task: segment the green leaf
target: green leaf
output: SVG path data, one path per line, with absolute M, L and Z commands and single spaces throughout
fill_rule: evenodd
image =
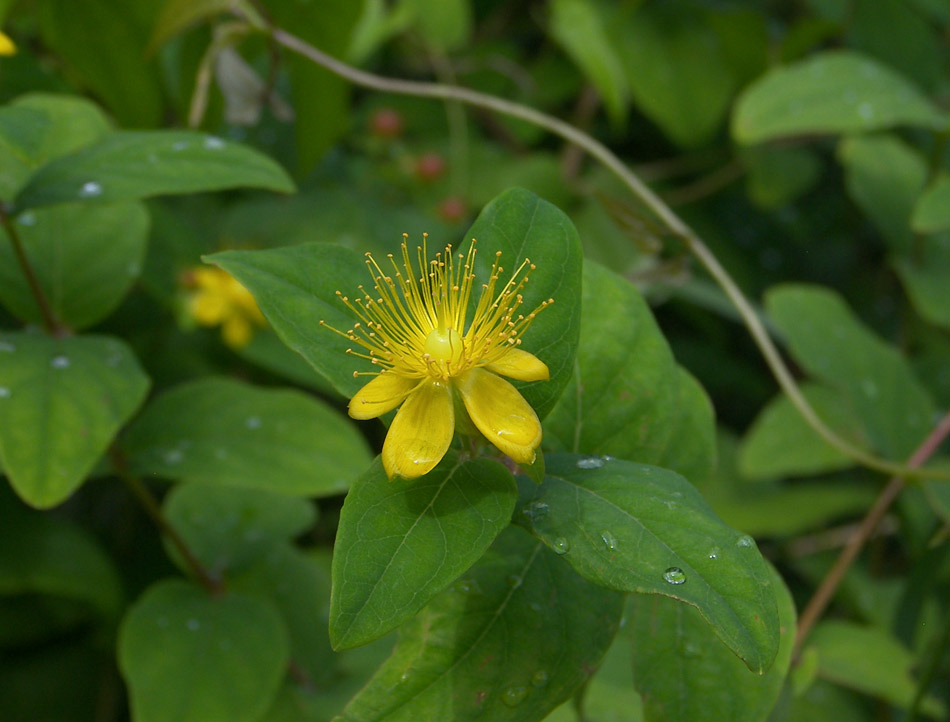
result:
M 864 132 L 904 125 L 916 126 L 940 131 L 948 127 L 947 119 L 916 87 L 890 68 L 870 58 L 851 51 L 838 50 L 816 53 L 805 60 L 772 70 L 745 90 L 736 104 L 732 122 L 733 137 L 740 143 L 751 144 L 783 137 L 816 134 Z
M 140 405 L 149 387 L 149 381 L 129 348 L 121 340 L 100 336 L 80 336 L 56 338 L 30 333 L 0 333 L 0 461 L 13 487 L 23 500 L 36 507 L 49 508 L 66 499 L 83 481 L 122 425 Z
M 740 449 L 739 467 L 743 476 L 750 479 L 769 479 L 791 476 L 821 474 L 854 466 L 854 461 L 823 440 L 807 423 L 785 395 L 778 395 L 762 410 L 746 434 Z M 801 392 L 821 418 L 836 432 L 860 446 L 866 446 L 862 421 L 849 406 L 847 399 L 839 392 L 817 384 L 802 384 Z
M 97 202 L 140 199 L 163 194 L 185 194 L 242 187 L 252 187 L 291 193 L 295 188 L 284 170 L 271 159 L 248 147 L 201 133 L 186 131 L 117 131 L 95 144 L 49 162 L 37 171 L 15 199 L 16 210 L 73 201 Z
M 37 8 L 40 28 L 46 46 L 54 55 L 68 61 L 69 75 L 103 101 L 122 126 L 153 127 L 162 123 L 163 97 L 160 71 L 156 59 L 147 57 L 144 51 L 155 16 L 156 3 L 152 0 L 130 0 L 117 4 L 109 0 L 86 0 L 80 14 L 68 3 L 44 3 Z M 108 42 L 95 42 L 92 38 L 109 38 Z
M 884 342 L 864 326 L 836 293 L 822 287 L 790 284 L 774 287 L 766 294 L 766 306 L 769 314 L 786 338 L 791 354 L 810 374 L 843 392 L 865 427 L 866 434 L 876 449 L 890 458 L 905 460 L 929 433 L 934 412 L 933 403 L 905 360 L 896 349 Z
M 548 455 L 546 480 L 540 487 L 519 479 L 520 509 L 514 518 L 558 553 L 589 581 L 620 591 L 669 596 L 696 607 L 718 637 L 754 671 L 767 671 L 775 657 L 779 641 L 779 624 L 775 604 L 775 594 L 767 567 L 750 536 L 742 536 L 722 523 L 691 484 L 679 475 L 664 469 L 618 460 L 564 454 Z
M 471 0 L 401 0 L 395 12 L 408 12 L 412 17 L 414 26 L 427 45 L 442 53 L 460 48 L 467 43 L 471 34 L 473 22 Z
M 246 566 L 268 552 L 276 541 L 288 541 L 311 527 L 315 519 L 315 508 L 306 500 L 260 490 L 199 484 L 182 484 L 175 487 L 165 499 L 163 506 L 166 517 L 185 542 L 193 554 L 211 574 L 219 578 L 235 570 Z M 189 571 L 188 565 L 176 560 L 184 571 Z M 174 545 L 166 544 L 169 551 L 175 552 Z
M 776 595 L 781 636 L 776 661 L 768 672 L 760 676 L 754 675 L 716 638 L 696 609 L 660 596 L 632 595 L 629 601 L 629 620 L 633 644 L 634 683 L 644 702 L 646 722 L 658 722 L 666 720 L 688 720 L 692 722 L 760 722 L 767 719 L 780 693 L 790 666 L 795 637 L 796 619 L 794 602 L 780 575 L 770 567 L 772 585 Z
M 610 25 L 611 38 L 619 54 L 625 78 L 637 106 L 676 144 L 685 147 L 698 147 L 710 142 L 722 126 L 737 80 L 726 58 L 720 37 L 712 27 L 710 17 L 691 2 L 671 2 L 632 4 L 633 16 L 627 18 L 623 9 Z
M 679 379 L 678 417 L 664 455 L 657 462 L 658 466 L 675 471 L 695 484 L 712 474 L 717 464 L 718 452 L 716 438 L 715 413 L 710 398 L 697 379 L 682 367 L 677 367 Z
M 253 722 L 262 716 L 275 696 L 289 660 L 289 645 L 287 632 L 274 606 L 262 600 L 232 592 L 213 598 L 197 587 L 178 580 L 165 580 L 152 585 L 130 610 L 120 628 L 118 644 L 119 666 L 129 687 L 133 718 L 139 722 Z
M 503 267 L 513 272 L 524 258 L 530 258 L 537 266 L 523 292 L 523 308 L 530 312 L 550 297 L 556 302 L 539 314 L 523 337 L 523 348 L 541 359 L 550 369 L 550 381 L 539 383 L 513 382 L 542 419 L 549 413 L 571 378 L 580 328 L 581 275 L 583 262 L 579 237 L 570 219 L 561 210 L 525 189 L 511 189 L 497 197 L 483 209 L 464 237 L 477 239 L 479 252 L 476 262 L 476 275 L 487 279 L 495 252 L 501 251 Z
M 404 627 L 392 656 L 343 712 L 340 722 L 470 719 L 477 717 L 495 722 L 539 720 L 574 692 L 588 678 L 603 656 L 619 626 L 623 596 L 584 581 L 552 553 L 516 528 L 507 528 L 462 582 L 447 590 Z
M 21 213 L 13 221 L 27 257 L 56 317 L 71 328 L 78 329 L 90 326 L 109 315 L 121 302 L 140 273 L 144 259 L 149 228 L 149 217 L 144 205 L 137 201 L 111 204 L 91 205 L 73 203 Z M 0 302 L 21 319 L 37 324 L 43 323 L 42 313 L 15 257 L 13 247 L 5 230 L 0 228 Z
M 930 323 L 950 328 L 950 248 L 950 233 L 940 233 L 921 239 L 920 244 L 922 250 L 920 260 L 904 256 L 892 259 L 894 265 L 909 297 L 917 312 Z
M 321 401 L 298 391 L 263 389 L 223 378 L 211 378 L 185 383 L 161 395 L 146 408 L 124 436 L 121 445 L 134 473 L 260 489 L 294 495 L 327 496 L 344 492 L 356 476 L 364 470 L 371 458 L 366 442 L 352 423 Z
M 154 25 L 149 45 L 149 49 L 154 51 L 176 35 L 199 23 L 213 18 L 219 15 L 229 14 L 237 7 L 239 12 L 246 17 L 254 13 L 253 6 L 240 0 L 167 0 L 164 5 Z
M 3 530 L 3 543 L 0 547 L 0 595 L 41 594 L 84 602 L 92 607 L 102 617 L 111 622 L 119 615 L 123 600 L 122 588 L 114 565 L 94 537 L 83 528 L 58 518 L 24 509 L 7 489 L 0 487 L 0 526 Z
M 846 186 L 850 196 L 872 220 L 892 249 L 902 253 L 910 250 L 913 237 L 909 223 L 914 206 L 926 182 L 927 164 L 922 154 L 895 135 L 882 134 L 869 136 L 853 136 L 842 139 L 837 150 L 837 155 L 846 172 Z
M 597 264 L 586 262 L 584 269 L 583 299 L 581 306 L 581 331 L 573 377 L 544 424 L 546 444 L 557 450 L 594 454 L 605 454 L 642 462 L 669 465 L 674 469 L 696 473 L 708 473 L 715 455 L 711 407 L 702 390 L 678 370 L 669 347 L 643 298 L 632 284 Z M 680 453 L 679 444 L 694 443 L 690 460 Z M 705 414 L 706 421 L 698 421 Z
M 863 627 L 845 621 L 826 621 L 816 627 L 809 639 L 809 646 L 818 650 L 819 672 L 820 677 L 882 699 L 906 709 L 914 698 L 918 685 L 911 674 L 915 664 L 914 655 L 884 630 Z M 940 699 L 927 695 L 919 708 L 926 714 L 939 718 L 946 714 L 946 706 Z
M 330 636 L 335 649 L 358 646 L 377 638 L 404 622 L 475 563 L 510 520 L 517 494 L 511 474 L 498 462 L 485 459 L 462 462 L 452 453 L 434 470 L 420 479 L 387 481 L 379 459 L 357 482 L 347 496 L 341 511 L 333 561 L 333 585 L 331 597 Z
M 940 231 L 950 230 L 950 177 L 942 176 L 921 195 L 914 206 L 911 221 L 912 229 L 919 233 L 930 233 Z
M 818 154 L 807 148 L 776 148 L 765 146 L 751 150 L 744 158 L 749 171 L 746 180 L 746 190 L 751 200 L 765 210 L 776 209 L 794 200 L 814 185 L 823 169 Z
M 550 14 L 549 33 L 563 48 L 596 88 L 614 122 L 620 124 L 626 115 L 628 104 L 628 89 L 620 59 L 608 35 L 605 20 L 599 11 L 598 5 L 588 0 L 554 0 L 549 4 Z

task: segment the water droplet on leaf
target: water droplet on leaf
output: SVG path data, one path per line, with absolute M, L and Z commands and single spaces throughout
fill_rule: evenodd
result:
M 2 341 L 0 341 L 0 352 L 13 353 L 15 350 L 15 346 L 13 343 Z
M 64 369 L 70 367 L 70 361 L 68 357 L 64 356 L 55 356 L 51 361 L 51 367 L 58 369 Z
M 80 198 L 90 198 L 100 196 L 103 192 L 103 188 L 98 182 L 90 181 L 83 184 L 80 189 L 78 194 Z
M 607 530 L 603 530 L 601 533 L 601 538 L 606 548 L 610 551 L 616 550 L 617 546 L 617 540 L 611 532 Z
M 210 136 L 205 139 L 203 143 L 204 148 L 211 150 L 219 150 L 225 147 L 225 143 L 222 139 L 215 136 Z
M 554 551 L 558 554 L 563 554 L 567 553 L 570 549 L 570 542 L 566 538 L 562 537 L 557 537 L 553 542 L 553 547 Z
M 718 560 L 721 552 L 718 548 L 714 548 L 709 551 L 708 555 L 708 559 L 713 560 Z
M 198 620 L 193 618 L 187 619 L 186 625 L 187 629 L 191 631 L 196 631 L 200 628 L 200 624 Z
M 686 582 L 686 575 L 683 570 L 677 567 L 670 567 L 664 572 L 663 577 L 668 584 L 679 585 Z
M 248 429 L 252 430 L 260 428 L 262 424 L 261 418 L 254 416 L 251 417 L 248 417 L 245 421 L 245 425 Z
M 549 513 L 549 506 L 547 503 L 540 501 L 532 501 L 524 506 L 522 510 L 523 515 L 533 522 L 544 518 Z
M 521 686 L 517 686 L 513 687 L 510 687 L 504 690 L 501 696 L 502 700 L 507 706 L 514 707 L 520 704 L 527 697 L 528 693 L 527 687 Z
M 578 468 L 587 470 L 601 468 L 605 463 L 603 459 L 596 457 L 588 457 L 583 459 L 578 460 L 576 464 Z
M 9 398 L 11 395 L 10 389 L 6 387 L 0 387 L 0 398 Z
M 535 687 L 542 687 L 547 684 L 549 678 L 548 673 L 544 670 L 539 670 L 533 675 L 532 680 L 532 685 Z
M 736 544 L 738 547 L 745 548 L 750 548 L 755 546 L 755 542 L 750 536 L 746 535 L 742 535 L 737 539 Z

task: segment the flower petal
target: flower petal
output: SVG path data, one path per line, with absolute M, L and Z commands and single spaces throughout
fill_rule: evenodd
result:
M 474 368 L 459 377 L 456 384 L 470 418 L 482 434 L 499 449 L 519 464 L 529 464 L 535 459 L 535 451 L 541 442 L 542 434 L 541 425 L 534 410 L 511 384 L 493 373 L 480 368 Z
M 410 394 L 397 413 L 385 440 L 382 453 L 384 467 L 390 479 L 397 475 L 406 478 L 416 478 L 429 472 L 441 461 L 448 449 L 454 434 L 454 411 L 450 385 L 437 381 L 426 381 Z
M 500 359 L 483 367 L 488 371 L 521 381 L 529 381 L 548 380 L 550 376 L 548 367 L 533 354 L 516 348 L 510 348 Z
M 421 380 L 389 372 L 384 372 L 375 377 L 355 394 L 350 401 L 348 407 L 348 413 L 353 419 L 363 420 L 376 418 L 399 406 L 403 401 L 418 385 Z

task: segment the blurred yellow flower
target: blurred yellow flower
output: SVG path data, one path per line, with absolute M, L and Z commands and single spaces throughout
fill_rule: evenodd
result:
M 237 349 L 246 346 L 253 336 L 254 326 L 263 326 L 267 323 L 250 292 L 227 272 L 219 268 L 211 267 L 200 267 L 188 271 L 184 276 L 186 284 L 194 289 L 188 300 L 188 311 L 197 323 L 210 327 L 221 325 L 223 339 L 228 346 Z
M 6 56 L 13 55 L 16 51 L 16 47 L 12 40 L 0 30 L 0 56 Z
M 526 315 L 518 313 L 523 301 L 521 293 L 534 267 L 526 258 L 500 290 L 495 289 L 502 271 L 499 251 L 472 314 L 471 324 L 467 322 L 474 283 L 475 240 L 466 253 L 454 257 L 451 245 L 429 261 L 426 246 L 418 247 L 414 266 L 404 236 L 401 264 L 388 254 L 395 275 L 387 275 L 369 253 L 367 259 L 376 298 L 360 286 L 361 297 L 351 299 L 337 292 L 343 302 L 359 319 L 348 332 L 335 331 L 369 352 L 346 351 L 380 366 L 380 372 L 363 372 L 374 377 L 349 402 L 350 417 L 369 420 L 399 407 L 383 446 L 382 459 L 387 475 L 414 478 L 430 472 L 446 454 L 457 425 L 463 430 L 474 427 L 501 451 L 519 464 L 533 464 L 542 435 L 540 419 L 514 386 L 500 376 L 526 381 L 548 380 L 549 368 L 533 355 L 519 348 L 522 336 L 540 310 L 554 302 L 551 298 Z

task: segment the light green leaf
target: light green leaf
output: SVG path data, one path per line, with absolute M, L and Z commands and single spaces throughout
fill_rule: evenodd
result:
M 412 16 L 414 26 L 427 44 L 442 53 L 457 49 L 466 44 L 471 34 L 473 22 L 471 0 L 402 0 L 396 8 L 395 13 L 406 12 Z
M 0 595 L 42 594 L 85 602 L 109 622 L 113 622 L 121 610 L 123 595 L 118 575 L 114 565 L 94 537 L 84 529 L 61 519 L 25 509 L 6 488 L 0 488 L 0 526 L 3 530 L 3 543 L 0 547 Z
M 342 493 L 371 460 L 367 444 L 354 425 L 320 400 L 298 391 L 263 389 L 221 377 L 188 382 L 162 394 L 145 409 L 121 440 L 121 447 L 134 473 L 260 489 L 294 495 L 325 496 Z
M 357 482 L 347 496 L 340 517 L 333 562 L 333 585 L 331 597 L 330 634 L 335 649 L 358 646 L 377 638 L 404 622 L 475 563 L 510 520 L 518 494 L 511 474 L 497 462 L 485 459 L 462 462 L 452 453 L 434 470 L 420 479 L 387 481 L 379 459 Z
M 149 381 L 129 348 L 121 340 L 100 336 L 79 336 L 56 338 L 30 333 L 0 333 L 0 461 L 13 487 L 23 500 L 36 507 L 49 508 L 66 499 L 83 481 L 122 425 L 140 405 L 149 387 Z
M 143 204 L 134 202 L 91 205 L 73 203 L 21 213 L 13 221 L 27 257 L 56 317 L 70 328 L 79 329 L 90 326 L 109 315 L 120 303 L 140 273 L 144 259 L 149 228 L 149 216 Z M 41 324 L 43 320 L 41 311 L 16 259 L 6 231 L 0 227 L 0 301 L 13 313 L 25 321 Z
M 775 594 L 768 570 L 751 537 L 742 535 L 723 524 L 691 484 L 673 471 L 624 461 L 565 454 L 548 455 L 546 480 L 540 487 L 519 478 L 521 497 L 515 518 L 556 551 L 586 579 L 615 590 L 668 596 L 695 606 L 719 638 L 754 671 L 763 672 L 772 665 L 779 642 L 779 624 L 775 604 Z
M 887 66 L 853 51 L 837 50 L 814 54 L 805 60 L 772 70 L 745 90 L 736 104 L 732 122 L 733 137 L 740 143 L 751 144 L 782 137 L 834 133 L 863 132 L 907 125 L 943 131 L 948 125 L 947 118 L 911 83 Z
M 722 126 L 737 80 L 726 58 L 720 37 L 711 26 L 712 22 L 695 4 L 666 1 L 662 3 L 632 4 L 633 16 L 628 18 L 622 9 L 610 25 L 610 34 L 621 60 L 624 76 L 637 106 L 676 144 L 685 147 L 696 147 L 710 142 Z
M 235 8 L 245 17 L 257 16 L 252 5 L 242 0 L 166 0 L 153 28 L 149 48 L 154 51 L 174 36 L 201 22 L 211 19 L 219 15 L 230 14 Z
M 785 336 L 792 355 L 810 374 L 843 392 L 865 427 L 866 434 L 876 449 L 890 458 L 905 460 L 929 433 L 934 412 L 933 403 L 913 373 L 908 363 L 895 348 L 887 344 L 864 326 L 836 293 L 818 286 L 788 284 L 771 288 L 766 297 L 766 306 L 769 314 Z
M 712 631 L 696 609 L 660 596 L 631 595 L 628 606 L 633 649 L 634 683 L 644 702 L 644 721 L 688 720 L 692 722 L 760 722 L 767 719 L 780 693 L 790 666 L 795 637 L 796 619 L 794 602 L 780 575 L 770 566 L 770 575 L 777 602 L 781 637 L 776 661 L 769 671 L 760 676 L 753 674 L 723 645 L 714 637 Z
M 292 193 L 294 185 L 283 169 L 271 159 L 248 147 L 213 136 L 190 131 L 153 130 L 149 131 L 118 131 L 95 144 L 49 162 L 36 172 L 15 199 L 16 210 L 73 201 L 96 202 L 140 199 L 163 194 L 183 194 L 243 187 L 252 187 Z
M 549 3 L 550 13 L 549 33 L 564 49 L 596 88 L 613 120 L 618 123 L 625 119 L 628 103 L 628 87 L 620 59 L 608 35 L 605 22 L 596 3 L 586 0 L 553 0 Z
M 695 484 L 712 474 L 717 464 L 718 452 L 716 438 L 715 413 L 710 398 L 697 379 L 682 367 L 678 367 L 678 417 L 664 455 L 656 462 L 658 466 L 675 471 Z
M 776 397 L 762 410 L 747 432 L 740 449 L 739 467 L 743 476 L 752 479 L 768 479 L 800 475 L 821 474 L 854 466 L 854 461 L 827 443 L 808 425 L 788 398 L 783 394 Z M 860 446 L 866 445 L 861 420 L 849 406 L 846 398 L 839 392 L 817 384 L 802 384 L 801 392 L 821 418 L 839 434 Z
M 588 678 L 603 656 L 619 626 L 623 596 L 584 581 L 552 553 L 518 529 L 509 527 L 459 584 L 445 591 L 403 628 L 393 654 L 337 720 L 341 722 L 401 722 L 480 718 L 494 722 L 521 722 L 540 719 L 568 697 Z
M 918 685 L 911 673 L 916 663 L 913 655 L 894 638 L 880 629 L 863 627 L 845 621 L 826 621 L 817 626 L 809 639 L 809 646 L 818 650 L 819 676 L 825 679 L 877 697 L 895 705 L 906 708 L 913 700 Z M 921 712 L 939 718 L 946 714 L 946 706 L 937 698 L 928 695 L 921 704 Z
M 920 260 L 905 256 L 892 259 L 894 265 L 909 297 L 918 313 L 929 322 L 950 329 L 950 258 L 950 233 L 941 233 L 920 239 L 922 251 Z
M 178 580 L 165 580 L 152 585 L 130 610 L 120 628 L 118 643 L 118 662 L 130 692 L 133 718 L 139 722 L 255 722 L 268 709 L 284 676 L 289 656 L 288 634 L 274 606 L 266 601 L 232 592 L 213 598 L 199 588 Z
M 163 506 L 166 517 L 194 555 L 213 576 L 220 578 L 253 562 L 266 553 L 279 541 L 288 541 L 311 527 L 315 519 L 315 508 L 306 500 L 261 490 L 191 483 L 178 485 L 166 496 Z M 166 547 L 185 572 L 190 568 L 177 557 L 175 546 L 167 542 Z
M 950 177 L 944 176 L 940 178 L 921 195 L 914 206 L 911 220 L 912 230 L 922 233 L 930 233 L 940 231 L 950 230 Z

